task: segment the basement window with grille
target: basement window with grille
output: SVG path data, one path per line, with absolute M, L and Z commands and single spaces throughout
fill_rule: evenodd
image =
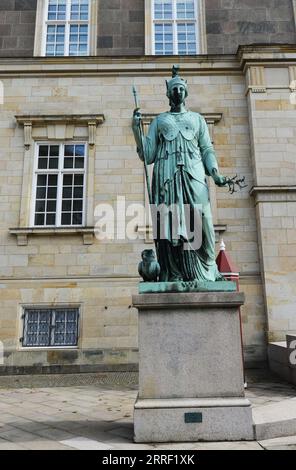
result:
M 79 308 L 24 308 L 23 319 L 23 336 L 20 340 L 23 347 L 31 347 L 29 348 L 40 347 L 44 348 L 51 347 L 74 347 L 78 345 Z

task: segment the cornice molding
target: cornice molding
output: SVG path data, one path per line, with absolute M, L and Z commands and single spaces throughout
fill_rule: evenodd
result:
M 245 72 L 247 67 L 254 65 L 258 66 L 259 65 L 280 64 L 284 64 L 288 65 L 295 64 L 296 58 L 296 44 L 272 44 L 268 45 L 247 45 L 239 46 L 236 56 L 241 71 Z
M 250 195 L 255 198 L 255 204 L 262 203 L 267 203 L 271 202 L 275 203 L 288 202 L 296 202 L 296 186 L 254 186 L 250 191 Z
M 28 149 L 32 142 L 32 133 L 33 127 L 45 127 L 55 125 L 63 125 L 67 126 L 71 125 L 73 127 L 72 131 L 74 132 L 74 126 L 83 126 L 88 127 L 89 141 L 89 146 L 94 146 L 95 142 L 95 133 L 96 129 L 99 125 L 103 124 L 105 120 L 105 116 L 102 114 L 97 115 L 20 115 L 16 115 L 15 118 L 18 124 L 24 126 L 24 144 L 26 149 Z
M 17 236 L 17 242 L 18 246 L 26 246 L 28 243 L 28 236 L 34 235 L 37 236 L 51 236 L 56 235 L 65 236 L 82 235 L 84 244 L 89 245 L 93 244 L 93 240 L 95 231 L 94 227 L 69 227 L 41 228 L 33 227 L 22 227 L 20 228 L 10 228 L 9 233 Z
M 27 122 L 31 122 L 33 126 L 34 125 L 62 124 L 70 124 L 68 123 L 74 124 L 83 125 L 87 126 L 90 121 L 94 122 L 98 125 L 103 124 L 105 120 L 104 114 L 100 114 L 96 115 L 91 114 L 77 115 L 66 114 L 64 115 L 16 115 L 15 117 L 18 123 L 23 125 Z
M 162 76 L 167 77 L 171 76 L 171 68 L 173 63 L 179 63 L 184 76 L 213 74 L 218 75 L 225 75 L 225 73 L 236 75 L 242 74 L 235 56 L 203 56 L 187 57 L 180 58 L 175 56 L 167 56 L 159 58 L 154 56 L 113 57 L 104 58 L 100 57 L 91 57 L 75 59 L 66 57 L 60 58 L 44 58 L 37 57 L 33 59 L 0 59 L 0 78 L 22 76 L 59 76 L 112 76 L 120 74 L 120 76 Z
M 122 56 L 104 57 L 100 56 L 82 57 L 35 57 L 29 58 L 13 57 L 0 59 L 0 78 L 22 76 L 112 76 L 116 75 L 125 76 L 163 76 L 167 77 L 171 75 L 171 67 L 173 63 L 180 64 L 183 76 L 210 75 L 241 75 L 250 65 L 295 65 L 296 59 L 296 44 L 283 44 L 281 45 L 248 45 L 240 46 L 236 54 L 228 55 L 211 55 L 181 56 Z

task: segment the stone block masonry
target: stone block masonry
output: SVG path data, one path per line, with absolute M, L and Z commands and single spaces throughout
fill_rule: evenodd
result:
M 281 43 L 294 43 L 296 38 L 295 19 L 293 11 L 292 0 L 264 0 L 259 3 L 255 0 L 205 0 L 206 23 L 206 38 L 208 53 L 213 54 L 220 54 L 235 53 L 239 45 L 258 43 L 262 44 Z M 145 18 L 145 0 L 98 0 L 96 51 L 92 53 L 101 56 L 110 56 L 145 55 L 145 42 L 152 38 L 145 38 L 145 21 L 151 21 L 150 17 Z M 34 56 L 34 41 L 37 0 L 0 0 L 0 57 L 23 57 Z
M 206 20 L 207 32 L 208 52 L 212 54 L 218 54 L 235 53 L 239 45 L 259 43 L 261 44 L 280 43 L 295 43 L 296 37 L 295 19 L 291 0 L 263 0 L 259 2 L 256 0 L 206 0 Z
M 32 186 L 33 169 L 29 171 L 23 126 L 17 124 L 16 115 L 44 115 L 57 115 L 90 114 L 103 113 L 106 119 L 95 131 L 94 145 L 91 149 L 94 161 L 89 171 L 91 208 L 100 203 L 116 204 L 117 195 L 125 196 L 127 203 L 143 203 L 145 199 L 143 165 L 137 156 L 131 128 L 131 115 L 134 105 L 130 86 L 137 85 L 143 112 L 158 114 L 168 109 L 164 80 L 170 76 L 171 59 L 165 59 L 130 58 L 88 58 L 77 61 L 70 59 L 36 59 L 3 61 L 0 65 L 0 77 L 4 85 L 5 99 L 1 110 L 0 127 L 1 148 L 0 153 L 0 278 L 0 339 L 9 354 L 7 366 L 29 367 L 37 361 L 49 367 L 68 359 L 35 351 L 29 353 L 20 347 L 19 339 L 22 331 L 21 309 L 23 305 L 51 305 L 80 304 L 82 311 L 82 327 L 75 365 L 86 364 L 86 356 L 92 365 L 136 363 L 137 319 L 135 310 L 130 308 L 132 295 L 136 291 L 138 279 L 137 268 L 141 251 L 147 247 L 143 236 L 135 240 L 124 239 L 110 242 L 94 239 L 93 244 L 84 244 L 81 235 L 63 234 L 29 235 L 27 245 L 20 246 L 9 228 L 19 227 L 23 188 Z M 286 55 L 284 49 L 255 48 L 256 57 L 267 56 L 274 67 L 262 65 L 266 79 L 262 86 L 247 80 L 249 69 L 247 63 L 245 76 L 237 56 L 217 61 L 206 56 L 199 64 L 192 58 L 182 59 L 181 65 L 189 85 L 188 105 L 194 112 L 223 114 L 220 122 L 213 126 L 213 137 L 221 172 L 227 175 L 245 175 L 248 188 L 232 196 L 224 189 L 217 188 L 217 223 L 227 227 L 223 236 L 227 249 L 241 273 L 241 289 L 247 296 L 242 311 L 244 343 L 247 362 L 265 361 L 266 353 L 266 332 L 276 339 L 285 333 L 295 331 L 292 306 L 295 296 L 295 285 L 293 251 L 295 244 L 295 198 L 293 191 L 293 179 L 295 143 L 294 109 L 289 101 L 289 77 L 295 69 L 281 60 L 284 56 L 288 62 L 294 51 Z M 47 138 L 46 133 L 33 128 L 33 139 Z M 78 128 L 77 139 L 85 138 L 84 128 Z M 245 48 L 245 57 L 254 52 L 251 48 Z M 25 207 L 23 215 L 25 221 L 30 209 Z M 251 198 L 249 192 L 252 187 L 258 188 Z M 103 351 L 102 355 L 91 354 L 96 349 Z M 266 146 L 272 144 L 268 158 Z M 29 155 L 34 158 L 33 149 Z
M 33 57 L 35 25 L 37 2 L 37 0 L 2 0 L 0 3 L 0 57 Z

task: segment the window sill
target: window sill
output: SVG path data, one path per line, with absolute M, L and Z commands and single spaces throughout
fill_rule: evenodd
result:
M 92 245 L 94 241 L 94 227 L 69 227 L 47 228 L 39 228 L 34 227 L 30 228 L 10 228 L 9 230 L 10 234 L 17 236 L 17 242 L 18 246 L 26 246 L 28 243 L 28 236 L 40 236 L 44 235 L 65 236 L 81 235 L 83 240 L 83 244 L 88 245 Z

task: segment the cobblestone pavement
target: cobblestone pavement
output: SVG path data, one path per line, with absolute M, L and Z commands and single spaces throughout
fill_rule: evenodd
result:
M 261 442 L 205 443 L 181 443 L 144 445 L 133 443 L 133 407 L 137 393 L 135 384 L 124 388 L 124 385 L 99 385 L 75 386 L 68 387 L 0 389 L 0 450 L 35 449 L 57 449 L 71 450 L 76 449 L 100 449 L 104 450 L 119 449 L 123 450 L 136 449 L 167 449 L 172 450 L 183 449 L 238 449 L 261 450 L 265 448 L 283 448 L 296 449 L 296 437 L 283 438 L 276 440 Z M 252 402 L 254 407 L 281 401 L 295 396 L 295 387 L 276 381 L 264 380 L 259 383 L 251 380 L 248 387 L 247 396 Z

